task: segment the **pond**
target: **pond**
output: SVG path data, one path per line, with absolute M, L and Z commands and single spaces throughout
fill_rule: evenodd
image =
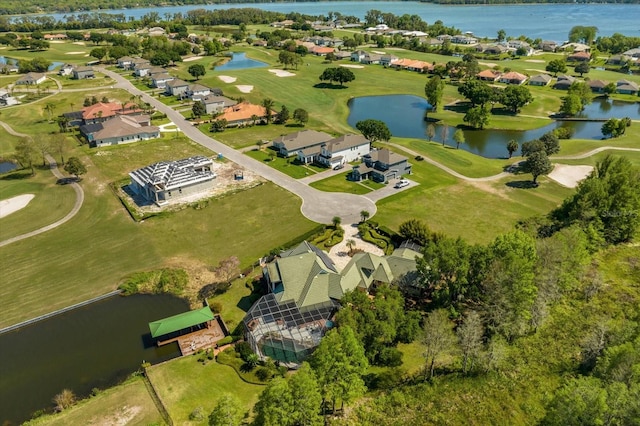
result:
M 385 122 L 393 135 L 398 137 L 426 139 L 426 132 L 427 124 L 424 120 L 425 110 L 431 106 L 421 97 L 410 95 L 388 95 L 353 98 L 349 102 L 350 113 L 348 119 L 348 124 L 355 128 L 355 124 L 359 121 L 367 119 L 376 119 Z M 460 148 L 485 157 L 494 158 L 507 156 L 506 144 L 511 140 L 516 140 L 519 144 L 538 138 L 547 132 L 559 127 L 574 127 L 574 138 L 598 140 L 602 138 L 601 130 L 602 122 L 581 122 L 557 121 L 538 129 L 524 131 L 512 130 L 464 130 L 466 142 Z M 585 111 L 589 118 L 630 117 L 636 119 L 640 116 L 638 104 L 608 101 L 603 99 L 596 99 Z M 447 137 L 445 143 L 454 147 L 453 137 L 456 127 L 447 126 Z M 435 124 L 436 132 L 435 141 L 442 141 L 442 124 Z
M 68 388 L 81 397 L 87 396 L 93 388 L 104 389 L 117 383 L 139 368 L 143 361 L 155 363 L 170 359 L 180 354 L 176 343 L 159 348 L 151 343 L 148 322 L 186 311 L 190 308 L 184 300 L 166 295 L 135 295 L 127 297 L 116 296 L 67 312 L 8 333 L 0 335 L 0 406 L 0 423 L 18 424 L 29 418 L 36 410 L 52 408 L 52 398 L 64 388 Z
M 263 62 L 248 58 L 247 58 L 245 53 L 232 53 L 229 61 L 222 65 L 216 66 L 215 71 L 229 71 L 245 69 L 265 67 L 268 65 Z
M 15 59 L 4 57 L 6 56 L 0 56 L 0 65 L 3 65 L 9 63 L 17 65 L 19 64 L 19 61 Z M 59 67 L 65 63 L 63 62 L 55 61 L 54 60 L 48 68 L 48 71 L 51 71 L 58 67 Z
M 9 161 L 2 161 L 0 158 L 0 174 L 6 173 L 14 170 L 17 169 L 17 164 L 13 162 Z

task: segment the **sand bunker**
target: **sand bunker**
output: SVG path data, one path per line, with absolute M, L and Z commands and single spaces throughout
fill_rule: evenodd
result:
M 582 165 L 573 166 L 575 165 L 555 164 L 553 171 L 548 176 L 559 184 L 569 188 L 575 188 L 579 182 L 586 178 L 590 174 L 594 166 Z
M 189 62 L 199 60 L 203 58 L 200 56 L 193 56 L 195 57 L 191 57 L 183 59 L 183 62 Z
M 342 64 L 339 66 L 347 68 L 352 68 L 361 69 L 365 67 L 361 65 L 359 65 Z
M 217 77 L 225 83 L 232 83 L 236 81 L 237 79 L 237 78 L 224 75 L 221 75 Z
M 274 74 L 278 77 L 288 77 L 295 76 L 295 74 L 287 71 L 282 70 L 270 69 L 268 71 Z
M 236 86 L 240 92 L 245 93 L 249 93 L 253 90 L 254 86 L 252 85 L 236 85 Z
M 382 51 L 372 51 L 372 53 L 383 55 L 386 53 Z
M 498 66 L 497 65 L 496 63 L 488 62 L 479 62 L 480 65 L 482 65 L 493 68 L 494 67 Z
M 543 60 L 531 59 L 527 59 L 529 60 L 524 60 L 524 62 L 535 63 L 545 63 L 545 61 Z
M 23 208 L 27 206 L 30 201 L 34 198 L 34 194 L 25 194 L 17 196 L 4 200 L 0 200 L 0 219 Z
M 78 45 L 86 45 L 86 43 L 85 42 L 81 42 L 77 41 L 78 42 L 74 42 L 71 44 Z
M 68 52 L 65 54 L 70 55 L 77 55 L 84 54 L 87 52 L 81 51 L 71 51 L 73 52 Z

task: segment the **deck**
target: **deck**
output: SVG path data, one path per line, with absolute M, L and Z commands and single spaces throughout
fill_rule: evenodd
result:
M 182 356 L 191 355 L 200 350 L 204 350 L 215 347 L 216 342 L 217 342 L 225 337 L 225 335 L 219 321 L 220 321 L 218 316 L 215 321 L 211 321 L 210 326 L 193 332 L 160 342 L 157 343 L 162 346 L 173 342 L 177 342 L 181 352 Z

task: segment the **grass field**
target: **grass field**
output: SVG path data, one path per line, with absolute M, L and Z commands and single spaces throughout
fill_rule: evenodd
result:
M 270 152 L 276 153 L 267 149 L 263 150 L 246 152 L 246 155 L 257 160 L 261 161 L 265 164 L 293 178 L 298 179 L 306 177 L 306 176 L 316 174 L 312 169 L 294 163 L 294 158 L 285 158 L 274 156 L 272 159 L 269 155 Z
M 351 172 L 346 172 L 310 184 L 310 186 L 322 191 L 329 192 L 342 192 L 354 194 L 367 194 L 375 189 L 379 189 L 385 185 L 379 184 L 371 181 L 355 182 L 347 180 L 347 175 Z
M 100 425 L 112 425 L 121 424 L 146 426 L 152 424 L 164 424 L 161 416 L 157 410 L 141 378 L 132 378 L 125 383 L 106 390 L 91 398 L 83 400 L 76 405 L 60 413 L 42 417 L 27 423 L 30 426 L 46 426 L 87 425 L 91 424 Z
M 201 422 L 189 422 L 189 414 L 198 407 L 202 407 L 207 415 L 211 412 L 220 397 L 226 393 L 235 395 L 248 412 L 257 400 L 259 394 L 265 387 L 251 384 L 242 381 L 232 367 L 219 364 L 212 361 L 203 366 L 197 361 L 195 355 L 174 360 L 170 362 L 151 367 L 147 371 L 150 379 L 159 393 L 160 397 L 174 422 L 183 425 L 205 425 L 207 421 Z

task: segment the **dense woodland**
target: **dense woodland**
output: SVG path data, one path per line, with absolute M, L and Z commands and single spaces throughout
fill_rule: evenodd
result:
M 271 381 L 254 409 L 256 425 L 321 425 L 326 420 L 335 425 L 479 424 L 602 425 L 640 425 L 640 259 L 638 246 L 631 241 L 640 228 L 640 171 L 623 157 L 607 157 L 564 203 L 548 215 L 521 222 L 513 232 L 497 236 L 489 245 L 470 245 L 462 239 L 434 233 L 421 220 L 409 220 L 399 227 L 400 239 L 410 239 L 424 246 L 417 273 L 376 289 L 374 299 L 359 291 L 346 295 L 336 318 L 337 328 L 328 333 L 310 359 L 296 374 Z M 397 347 L 399 343 L 420 342 L 424 363 L 422 369 L 410 373 L 403 369 L 403 354 Z M 211 425 L 226 424 L 212 417 Z

